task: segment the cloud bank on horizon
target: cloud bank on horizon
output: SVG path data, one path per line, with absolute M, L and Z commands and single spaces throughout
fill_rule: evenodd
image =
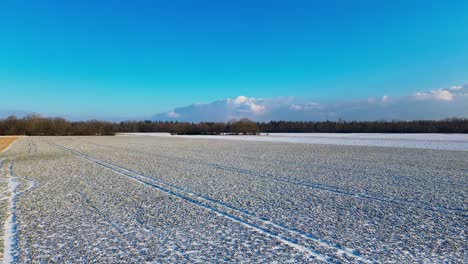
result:
M 228 98 L 208 103 L 198 103 L 183 107 L 176 108 L 171 111 L 155 115 L 152 119 L 167 121 L 171 120 L 195 122 L 206 121 L 229 121 L 235 119 L 246 118 L 257 121 L 283 120 L 298 121 L 352 120 L 360 121 L 385 120 L 437 120 L 452 117 L 468 118 L 468 85 L 458 86 L 433 90 L 400 97 L 392 97 L 385 95 L 380 98 L 369 98 L 365 100 L 351 101 L 339 101 L 322 103 L 316 102 L 303 102 L 300 98 L 290 97 L 266 98 L 256 98 L 241 96 L 234 98 Z

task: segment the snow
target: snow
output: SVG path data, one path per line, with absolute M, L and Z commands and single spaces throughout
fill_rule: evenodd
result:
M 374 262 L 383 263 L 456 262 L 464 257 L 465 248 L 464 224 L 468 216 L 466 201 L 466 163 L 468 152 L 418 149 L 347 146 L 324 144 L 290 144 L 236 140 L 195 140 L 166 135 L 161 136 L 71 137 L 33 137 L 19 140 L 8 152 L 1 155 L 8 163 L 14 158 L 14 173 L 9 174 L 3 165 L 3 178 L 17 198 L 12 215 L 16 215 L 16 221 L 6 221 L 10 231 L 16 225 L 18 233 L 9 232 L 9 243 L 8 255 L 17 257 L 20 263 L 53 261 L 63 263 L 71 262 L 186 263 L 238 262 L 259 263 L 305 263 L 328 262 L 351 263 Z M 258 138 L 315 138 L 316 134 L 287 135 L 262 136 Z M 443 141 L 455 139 L 450 135 L 441 135 L 433 139 Z M 327 138 L 345 136 L 353 140 L 364 135 L 331 135 Z M 417 135 L 406 139 L 420 141 Z M 387 136 L 371 134 L 375 138 Z
M 179 135 L 174 137 L 197 139 L 237 140 L 248 141 L 285 143 L 316 144 L 327 144 L 338 145 L 359 146 L 390 147 L 444 150 L 449 150 L 468 151 L 468 134 L 411 134 L 355 133 L 348 134 L 328 133 L 273 133 L 267 134 L 263 133 L 258 136 L 234 135 Z M 132 136 L 159 136 L 167 137 L 171 135 L 167 133 L 127 133 L 121 135 Z
M 238 223 L 264 235 L 272 237 L 289 246 L 322 261 L 326 261 L 329 257 L 297 243 L 295 239 L 288 238 L 284 233 L 290 233 L 289 236 L 297 236 L 307 240 L 311 240 L 315 243 L 330 250 L 335 251 L 339 255 L 345 255 L 349 257 L 354 258 L 362 262 L 370 263 L 370 261 L 353 253 L 356 250 L 336 245 L 332 243 L 306 235 L 295 230 L 291 230 L 271 222 L 259 218 L 251 214 L 237 210 L 219 202 L 204 197 L 183 189 L 178 188 L 166 183 L 152 179 L 152 178 L 98 159 L 86 154 L 56 144 L 50 143 L 59 148 L 74 154 L 82 158 L 93 162 L 105 168 L 115 172 L 136 181 L 155 188 L 163 192 L 194 204 L 223 217 Z M 254 222 L 260 222 L 262 226 L 257 226 Z
M 169 137 L 172 135 L 169 133 L 118 133 L 117 136 L 156 136 L 165 137 Z
M 15 263 L 17 256 L 16 257 L 17 248 L 16 250 L 18 239 L 16 217 L 16 202 L 18 193 L 17 189 L 20 184 L 17 180 L 12 173 L 12 163 L 10 163 L 9 181 L 8 184 L 10 193 L 9 204 L 9 209 L 8 216 L 5 223 L 4 227 L 5 231 L 4 246 L 4 257 L 3 259 L 4 263 Z

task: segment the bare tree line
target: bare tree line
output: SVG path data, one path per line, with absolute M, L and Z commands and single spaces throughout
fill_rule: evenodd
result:
M 197 123 L 165 121 L 140 121 L 110 122 L 94 120 L 86 121 L 68 121 L 63 118 L 48 118 L 37 115 L 29 115 L 23 118 L 17 118 L 13 116 L 0 120 L 0 135 L 28 135 L 51 136 L 84 135 L 113 135 L 117 133 L 122 133 L 168 132 L 174 134 L 208 135 L 229 134 L 257 134 L 261 132 L 266 133 L 468 133 L 468 119 L 462 118 L 456 118 L 434 121 L 421 120 L 411 121 L 327 121 L 320 122 L 306 121 L 283 121 L 255 122 L 245 119 L 225 123 L 221 122 L 201 122 Z
M 20 119 L 12 116 L 0 121 L 0 135 L 19 135 L 42 136 L 51 136 L 82 135 L 113 135 L 115 127 L 113 123 L 101 121 L 93 120 L 82 122 L 70 122 L 63 118 L 48 118 L 37 115 L 29 115 Z

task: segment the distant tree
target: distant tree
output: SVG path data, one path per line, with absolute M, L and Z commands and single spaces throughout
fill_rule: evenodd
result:
M 232 124 L 232 131 L 236 134 L 254 135 L 258 133 L 259 132 L 259 128 L 258 124 L 248 119 L 243 119 L 241 120 L 236 122 Z
M 468 133 L 468 118 L 449 118 L 438 121 L 425 120 L 405 121 L 394 120 L 390 121 L 346 121 L 340 120 L 336 122 L 331 121 L 313 122 L 272 121 L 268 122 L 256 123 L 247 119 L 225 123 L 217 122 L 205 122 L 195 123 L 164 121 L 128 121 L 117 123 L 113 123 L 95 120 L 83 122 L 71 122 L 61 118 L 46 118 L 36 114 L 32 114 L 20 119 L 12 115 L 0 121 L 0 135 L 34 135 L 38 136 L 55 135 L 111 135 L 121 132 L 167 132 L 177 134 L 191 134 L 212 135 L 224 133 L 245 134 L 255 134 L 259 132 L 273 133 L 277 132 L 312 133 L 403 133 Z

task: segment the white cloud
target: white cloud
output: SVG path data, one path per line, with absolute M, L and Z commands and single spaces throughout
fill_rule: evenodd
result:
M 304 109 L 303 108 L 301 105 L 293 104 L 288 108 L 295 111 L 299 111 Z
M 419 100 L 433 100 L 431 99 L 446 101 L 452 101 L 454 98 L 454 94 L 450 91 L 447 89 L 436 89 L 438 90 L 433 90 L 429 92 L 419 92 L 415 94 L 415 98 Z
M 255 113 L 261 113 L 265 111 L 265 109 L 266 111 L 265 106 L 256 104 L 254 103 L 253 102 L 250 106 L 250 109 Z
M 228 104 L 231 104 L 233 109 L 237 109 L 237 111 L 242 112 L 248 112 L 250 111 L 255 114 L 260 114 L 265 111 L 266 111 L 266 105 L 262 105 L 263 99 L 251 98 L 244 96 L 239 96 L 233 99 L 229 98 L 226 100 Z
M 464 88 L 462 87 L 464 86 L 458 86 L 456 85 L 449 88 L 449 89 L 453 91 L 458 91 Z
M 171 111 L 167 113 L 167 117 L 173 118 L 177 118 L 180 117 L 180 114 L 179 114 L 174 111 Z
M 298 111 L 315 110 L 319 110 L 321 107 L 321 105 L 317 103 L 313 102 L 309 103 L 301 104 L 294 104 L 294 103 L 289 106 L 290 111 L 291 110 Z
M 384 95 L 381 100 L 382 103 L 386 103 L 389 102 L 390 98 L 389 96 L 385 95 Z
M 453 100 L 454 96 L 452 93 L 446 90 L 437 90 L 439 91 L 434 91 L 432 92 L 435 98 L 440 100 L 451 101 Z
M 184 107 L 177 108 L 172 111 L 154 116 L 155 120 L 175 120 L 196 122 L 201 121 L 228 121 L 232 119 L 248 118 L 259 121 L 282 120 L 336 120 L 340 118 L 344 120 L 378 120 L 383 119 L 390 120 L 397 119 L 401 120 L 424 119 L 441 119 L 449 117 L 468 117 L 468 96 L 464 96 L 468 91 L 468 86 L 455 86 L 445 89 L 440 89 L 424 92 L 419 92 L 413 95 L 400 97 L 390 97 L 384 94 L 380 99 L 371 98 L 366 100 L 316 103 L 318 102 L 306 102 L 293 97 L 265 98 L 259 98 L 240 96 L 220 100 L 209 103 L 199 103 Z
M 240 104 L 245 103 L 249 101 L 249 100 L 250 99 L 245 96 L 239 96 L 232 101 L 236 104 Z

